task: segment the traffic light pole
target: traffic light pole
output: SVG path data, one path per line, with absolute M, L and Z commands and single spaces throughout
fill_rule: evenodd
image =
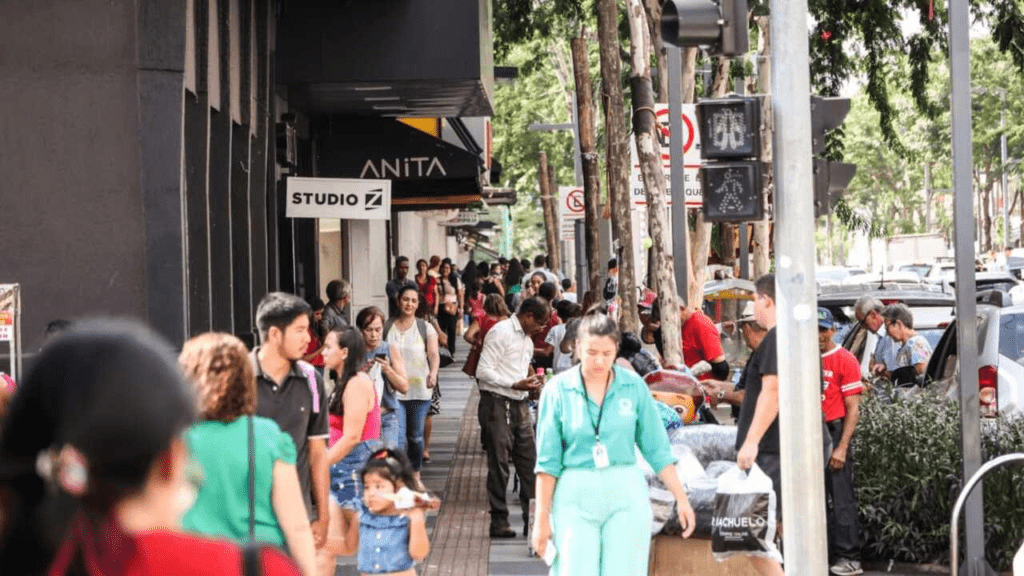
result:
M 775 196 L 777 340 L 785 344 L 786 355 L 778 364 L 783 518 L 787 519 L 784 525 L 785 572 L 791 576 L 818 576 L 828 573 L 825 515 L 824 466 L 820 389 L 820 363 L 818 342 L 815 272 L 815 226 L 813 189 L 808 36 L 792 32 L 807 29 L 807 0 L 770 0 L 772 51 L 772 107 L 775 129 L 773 137 Z
M 954 208 L 954 222 L 957 336 L 957 346 L 959 363 L 962 458 L 963 481 L 971 477 L 981 466 L 980 437 L 980 418 L 976 321 L 976 285 L 974 271 L 974 221 L 972 167 L 972 135 L 969 34 L 969 0 L 948 0 L 950 70 Z M 984 544 L 983 490 L 979 487 L 969 496 L 965 509 L 965 551 L 961 573 L 971 576 L 981 576 L 992 572 L 985 559 Z M 958 558 L 951 558 L 950 562 L 958 562 Z

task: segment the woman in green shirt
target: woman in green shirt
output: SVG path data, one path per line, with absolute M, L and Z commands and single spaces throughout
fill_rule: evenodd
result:
M 254 509 L 255 540 L 287 548 L 304 576 L 312 576 L 316 573 L 314 543 L 302 496 L 295 466 L 296 449 L 289 435 L 283 432 L 273 420 L 254 416 L 257 396 L 254 372 L 244 344 L 231 334 L 205 333 L 186 342 L 180 355 L 179 362 L 185 374 L 195 385 L 199 402 L 199 422 L 189 428 L 185 435 L 190 452 L 201 467 L 204 478 L 195 502 L 182 519 L 182 527 L 189 531 L 228 538 L 238 542 L 247 541 L 249 534 L 249 465 L 248 420 L 253 419 L 255 480 Z
M 684 539 L 694 531 L 694 513 L 678 478 L 669 440 L 646 385 L 636 374 L 614 365 L 620 336 L 616 323 L 601 313 L 584 316 L 578 327 L 577 352 L 582 363 L 547 382 L 541 397 L 537 427 L 536 508 L 533 546 L 541 557 L 552 542 L 557 550 L 551 575 L 611 575 L 647 573 L 652 514 L 646 481 L 636 462 L 634 444 L 675 497 Z

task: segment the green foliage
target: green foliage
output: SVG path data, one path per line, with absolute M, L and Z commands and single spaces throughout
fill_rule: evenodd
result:
M 950 519 L 953 505 L 962 487 L 959 408 L 957 403 L 928 390 L 920 396 L 884 403 L 872 395 L 862 403 L 861 418 L 855 437 L 856 480 L 861 526 L 865 539 L 865 557 L 919 563 L 948 563 Z M 1019 513 L 1024 505 L 1024 468 L 1016 467 L 993 472 L 984 479 L 985 527 L 986 552 L 989 562 L 998 570 L 1009 570 L 1013 555 L 1024 538 L 1024 517 Z M 987 461 L 1000 455 L 1024 450 L 1024 418 L 1001 418 L 983 425 L 982 445 L 983 459 Z

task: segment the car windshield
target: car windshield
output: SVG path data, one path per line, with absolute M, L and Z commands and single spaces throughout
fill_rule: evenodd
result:
M 1000 316 L 999 350 L 1000 354 L 1020 364 L 1024 365 L 1024 314 L 1020 313 L 1007 313 Z
M 900 271 L 910 272 L 914 273 L 923 278 L 928 274 L 931 269 L 931 265 L 904 265 L 899 268 Z

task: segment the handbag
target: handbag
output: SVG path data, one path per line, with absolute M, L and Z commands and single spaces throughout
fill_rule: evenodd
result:
M 439 365 L 442 369 L 450 365 L 455 361 L 451 353 L 447 347 L 439 347 Z
M 470 377 L 475 377 L 482 349 L 482 347 L 474 343 L 461 370 Z

